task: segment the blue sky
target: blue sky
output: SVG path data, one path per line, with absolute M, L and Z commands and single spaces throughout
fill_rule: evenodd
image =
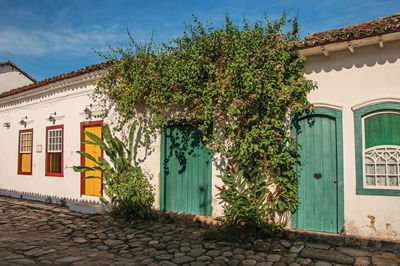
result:
M 0 62 L 10 60 L 36 79 L 40 80 L 71 71 L 103 61 L 91 50 L 105 51 L 107 41 L 114 47 L 127 45 L 128 39 L 126 32 L 127 27 L 136 40 L 148 41 L 153 30 L 155 36 L 155 40 L 168 42 L 173 38 L 181 36 L 184 26 L 184 22 L 190 22 L 193 13 L 203 22 L 210 22 L 218 26 L 223 23 L 226 12 L 230 14 L 231 18 L 235 24 L 240 24 L 243 18 L 253 22 L 265 13 L 271 18 L 279 18 L 284 9 L 289 10 L 291 15 L 298 14 L 302 37 L 308 34 L 355 24 L 400 12 L 400 0 L 357 0 L 353 1 L 325 0 L 314 1 L 308 0 L 299 1 L 295 0 L 280 1 L 260 0 L 233 0 L 229 1 L 209 0 L 169 0 L 125 1 L 109 0 L 0 0 Z

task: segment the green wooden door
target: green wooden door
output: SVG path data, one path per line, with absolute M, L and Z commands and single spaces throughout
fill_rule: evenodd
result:
M 211 215 L 211 166 L 212 160 L 211 151 L 205 147 L 202 141 L 202 135 L 195 127 L 188 125 L 172 125 L 167 128 L 162 137 L 161 162 L 161 185 L 160 200 L 161 210 Z
M 337 184 L 337 148 L 336 123 L 334 118 L 323 116 L 313 116 L 301 119 L 296 125 L 297 141 L 301 145 L 300 154 L 301 157 L 298 169 L 300 173 L 298 184 L 299 205 L 292 217 L 293 228 L 338 233 L 338 207 Z

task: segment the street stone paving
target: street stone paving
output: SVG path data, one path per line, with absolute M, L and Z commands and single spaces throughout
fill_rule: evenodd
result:
M 118 222 L 106 215 L 90 215 L 71 212 L 67 207 L 0 196 L 0 265 L 194 265 L 271 265 L 275 266 L 286 265 L 296 266 L 301 265 L 313 265 L 317 266 L 334 265 L 400 265 L 400 258 L 398 244 L 394 243 L 394 249 L 390 252 L 369 247 L 353 247 L 291 239 L 285 239 L 273 238 L 264 240 L 232 242 L 203 241 L 201 235 L 207 229 L 194 223 L 157 221 L 149 223 L 130 224 Z

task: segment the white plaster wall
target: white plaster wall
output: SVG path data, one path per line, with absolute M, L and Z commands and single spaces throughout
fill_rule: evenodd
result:
M 94 86 L 88 86 L 81 89 L 57 93 L 49 97 L 45 97 L 6 108 L 0 108 L 0 119 L 1 123 L 0 132 L 1 136 L 0 140 L 0 144 L 2 148 L 1 161 L 0 188 L 25 192 L 76 199 L 80 199 L 80 174 L 73 171 L 72 165 L 80 165 L 80 156 L 74 152 L 80 149 L 80 122 L 86 121 L 83 111 L 90 101 L 89 95 Z M 64 177 L 45 176 L 46 127 L 54 125 L 47 119 L 49 115 L 56 112 L 56 120 L 55 125 L 64 125 Z M 33 128 L 33 144 L 32 175 L 17 175 L 18 153 L 18 142 L 19 130 Z M 26 127 L 19 124 L 19 120 L 27 115 L 27 123 Z M 6 122 L 11 123 L 11 127 L 8 129 L 2 126 Z M 37 145 L 42 145 L 42 152 L 38 152 Z M 96 197 L 89 198 L 97 201 Z
M 305 64 L 306 76 L 318 83 L 319 89 L 310 93 L 309 98 L 312 103 L 339 106 L 343 111 L 345 211 L 344 215 L 346 234 L 355 235 L 396 239 L 400 239 L 400 197 L 372 196 L 362 196 L 356 195 L 356 182 L 354 140 L 354 124 L 352 107 L 356 106 L 361 103 L 384 98 L 397 98 L 400 102 L 400 42 L 385 43 L 383 50 L 377 46 L 357 49 L 353 55 L 347 51 L 331 53 L 329 57 L 321 56 L 310 57 Z M 86 120 L 83 110 L 91 101 L 89 96 L 94 87 L 90 85 L 74 90 L 66 91 L 32 101 L 5 108 L 0 108 L 0 146 L 2 150 L 1 159 L 0 188 L 71 198 L 80 199 L 80 174 L 73 171 L 71 166 L 80 164 L 80 156 L 74 152 L 80 149 L 80 122 Z M 57 113 L 58 118 L 55 125 L 64 124 L 64 177 L 51 177 L 45 176 L 45 127 L 53 124 L 45 119 L 53 112 Z M 25 128 L 18 123 L 24 116 L 28 116 L 28 124 L 26 128 L 33 128 L 33 175 L 17 175 L 18 141 L 18 131 Z M 159 132 L 154 138 L 149 151 L 142 146 L 137 147 L 138 154 L 137 159 L 144 159 L 142 167 L 150 176 L 155 189 L 156 200 L 155 207 L 159 209 L 159 200 L 160 190 L 159 186 L 161 139 Z M 217 153 L 213 158 L 212 173 L 212 213 L 214 217 L 222 214 L 222 208 L 216 196 L 217 190 L 214 185 L 222 186 L 222 181 L 217 177 L 220 173 L 221 159 Z M 104 122 L 117 122 L 116 117 L 113 116 Z M 42 145 L 43 152 L 37 153 L 37 145 Z M 97 197 L 83 196 L 84 199 L 97 200 Z M 11 128 L 2 127 L 5 122 L 11 123 Z M 371 224 L 371 216 L 375 217 L 375 223 Z
M 1 160 L 0 189 L 13 190 L 23 192 L 36 193 L 43 196 L 55 196 L 78 200 L 81 199 L 93 201 L 98 201 L 98 197 L 80 195 L 80 173 L 75 173 L 72 168 L 73 165 L 80 165 L 80 157 L 76 152 L 80 147 L 80 123 L 88 120 L 82 110 L 92 102 L 90 96 L 94 88 L 91 84 L 77 88 L 57 93 L 14 105 L 0 108 L 0 144 L 2 148 Z M 141 138 L 134 150 L 134 159 L 147 175 L 154 188 L 155 198 L 154 208 L 160 209 L 160 184 L 161 134 L 157 131 L 152 137 L 152 142 L 148 148 L 143 144 L 144 124 L 139 122 L 135 136 Z M 56 119 L 55 125 L 64 125 L 64 177 L 45 176 L 46 127 L 54 125 L 47 119 L 54 111 Z M 18 142 L 19 130 L 33 128 L 33 146 L 32 175 L 17 175 L 18 161 Z M 212 167 L 212 216 L 222 216 L 222 209 L 216 198 L 217 191 L 214 185 L 222 186 L 222 181 L 218 178 L 221 159 L 219 154 L 214 156 Z M 114 111 L 103 122 L 109 124 L 111 128 L 118 124 L 118 116 Z M 141 121 L 151 118 L 144 108 L 138 108 L 136 120 Z M 121 131 L 114 134 L 126 141 L 129 131 L 129 125 Z M 19 121 L 26 116 L 27 126 L 20 125 Z M 2 123 L 10 123 L 11 127 L 7 130 Z M 42 145 L 42 153 L 37 152 L 37 145 Z
M 16 88 L 18 88 L 33 83 L 32 80 L 28 79 L 25 75 L 18 71 L 14 69 L 9 65 L 1 65 L 0 68 L 0 93 Z
M 385 48 L 379 48 L 378 44 L 372 46 L 356 49 L 354 55 L 348 51 L 332 53 L 327 57 L 320 55 L 307 58 L 305 65 L 306 76 L 317 82 L 319 88 L 309 94 L 309 100 L 315 104 L 329 104 L 338 106 L 342 108 L 343 122 L 344 184 L 344 219 L 346 234 L 381 238 L 400 239 L 400 197 L 386 196 L 368 196 L 356 195 L 355 143 L 354 136 L 354 121 L 352 108 L 362 103 L 387 98 L 400 100 L 400 41 L 383 44 Z M 375 217 L 375 222 L 371 223 L 371 217 Z
M 226 166 L 226 161 L 225 161 L 220 153 L 213 155 L 212 174 L 212 216 L 214 217 L 218 217 L 223 215 L 223 207 L 221 203 L 221 200 L 216 196 L 219 192 L 219 190 L 214 186 L 217 186 L 222 187 L 223 183 L 221 178 L 217 176 L 222 175 L 222 171 Z

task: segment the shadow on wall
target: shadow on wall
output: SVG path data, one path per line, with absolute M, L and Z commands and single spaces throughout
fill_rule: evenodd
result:
M 150 136 L 150 143 L 147 145 L 145 145 L 145 139 L 144 137 L 146 133 L 146 129 L 150 128 L 152 120 L 152 116 L 151 111 L 147 108 L 141 106 L 135 111 L 137 112 L 136 116 L 136 120 L 138 124 L 135 136 L 135 140 L 133 150 L 133 161 L 136 166 L 141 167 L 142 163 L 146 161 L 147 157 L 151 155 L 155 150 L 154 144 L 156 143 L 157 137 L 157 132 L 153 132 Z M 125 143 L 128 143 L 128 134 L 126 134 Z M 141 152 L 139 152 L 139 149 L 145 149 Z
M 348 50 L 335 52 L 330 53 L 328 57 L 322 55 L 317 55 L 308 57 L 305 64 L 305 74 L 319 73 L 322 72 L 329 72 L 333 70 L 338 71 L 345 69 L 369 67 L 372 67 L 377 65 L 392 64 L 400 59 L 400 41 L 394 41 L 392 42 L 384 43 L 384 47 L 380 48 L 377 44 L 373 46 L 363 47 L 355 47 L 354 53 L 352 53 Z
M 179 163 L 179 169 L 175 169 L 180 175 L 186 172 L 187 164 L 187 156 L 195 158 L 199 156 L 196 151 L 202 147 L 201 140 L 202 135 L 197 130 L 194 126 L 188 125 L 173 125 L 168 128 L 165 133 L 168 140 L 169 140 L 167 149 L 168 153 L 164 159 L 164 170 L 166 175 L 170 174 L 169 173 L 169 162 L 172 157 L 175 157 Z

